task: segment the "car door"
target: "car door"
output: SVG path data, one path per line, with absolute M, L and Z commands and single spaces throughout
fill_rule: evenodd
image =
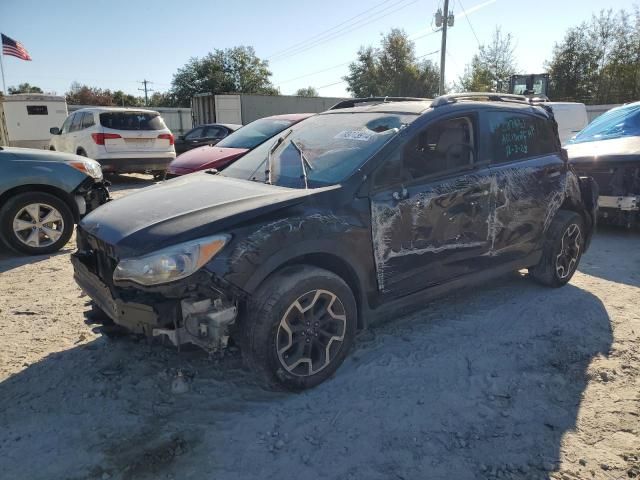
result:
M 66 118 L 63 124 L 55 145 L 56 150 L 64 152 L 69 152 L 69 131 L 74 118 L 76 114 L 73 113 Z
M 66 136 L 66 140 L 67 144 L 66 149 L 67 152 L 76 153 L 78 144 L 79 137 L 81 134 L 82 125 L 82 121 L 84 114 L 83 112 L 76 112 L 72 120 L 69 130 L 69 132 Z
M 490 190 L 491 184 L 490 171 L 477 155 L 478 116 L 470 114 L 459 114 L 432 122 L 414 132 L 381 166 L 374 175 L 372 191 L 370 195 L 374 257 L 379 291 L 394 296 L 405 294 L 470 273 L 482 268 L 479 259 L 488 252 L 488 221 L 491 211 Z
M 216 126 L 208 126 L 204 128 L 202 143 L 204 145 L 214 145 L 217 143 L 227 135 L 227 130 L 222 127 Z
M 540 247 L 546 230 L 565 197 L 567 177 L 567 167 L 562 155 L 557 133 L 551 120 L 540 114 L 504 110 L 482 112 L 482 120 L 487 140 L 483 144 L 485 157 L 489 160 L 491 173 L 494 178 L 492 193 L 495 208 L 489 224 L 491 241 L 491 255 L 498 264 L 524 257 Z

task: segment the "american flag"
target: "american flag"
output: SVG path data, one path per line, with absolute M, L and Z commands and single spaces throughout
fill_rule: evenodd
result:
M 16 57 L 26 61 L 30 61 L 32 60 L 28 52 L 20 42 L 16 41 L 5 35 L 1 33 L 2 45 L 2 50 L 4 55 L 8 55 Z

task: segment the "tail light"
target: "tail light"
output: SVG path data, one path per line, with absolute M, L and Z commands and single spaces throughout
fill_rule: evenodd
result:
M 109 133 L 92 133 L 91 136 L 96 144 L 99 145 L 105 145 L 105 140 L 110 139 L 115 139 L 122 138 L 121 135 L 117 134 Z
M 156 138 L 161 139 L 165 139 L 169 140 L 169 144 L 171 145 L 174 145 L 174 136 L 171 134 L 161 134 Z

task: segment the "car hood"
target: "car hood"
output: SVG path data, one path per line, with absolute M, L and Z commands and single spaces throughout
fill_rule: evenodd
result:
M 40 149 L 36 149 L 15 147 L 4 147 L 4 145 L 0 151 L 0 161 L 7 160 L 19 160 L 45 162 L 64 162 L 77 161 L 83 158 L 73 154 Z
M 104 242 L 113 246 L 119 257 L 136 256 L 182 242 L 221 232 L 238 223 L 301 201 L 319 190 L 292 189 L 214 175 L 202 172 L 171 180 L 146 188 L 104 205 L 88 215 L 80 224 L 82 230 Z
M 169 171 L 173 168 L 182 169 L 193 171 L 206 167 L 215 168 L 215 163 L 236 158 L 246 153 L 249 149 L 237 148 L 227 148 L 211 146 L 203 146 L 186 152 L 177 157 L 169 166 Z
M 617 163 L 640 162 L 640 137 L 635 136 L 571 144 L 565 147 L 568 153 L 570 163 L 574 164 L 578 168 L 582 165 L 588 165 L 608 163 Z

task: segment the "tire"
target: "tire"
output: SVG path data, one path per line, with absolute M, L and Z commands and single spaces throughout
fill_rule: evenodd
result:
M 244 318 L 240 325 L 239 339 L 244 360 L 251 370 L 255 372 L 261 384 L 269 388 L 280 388 L 297 391 L 313 387 L 328 379 L 343 362 L 354 341 L 357 324 L 357 306 L 351 289 L 341 278 L 331 272 L 315 267 L 302 265 L 288 267 L 269 277 L 248 303 Z M 291 360 L 289 354 L 296 356 Z
M 74 217 L 68 205 L 58 197 L 44 192 L 30 192 L 16 195 L 8 200 L 0 211 L 0 234 L 5 242 L 16 251 L 31 255 L 36 255 L 52 253 L 59 250 L 69 241 L 74 229 Z M 32 214 L 39 216 L 38 222 L 49 219 L 53 221 L 45 223 L 35 223 Z M 29 231 L 29 222 L 33 225 Z M 15 228 L 23 228 L 16 231 Z
M 561 287 L 570 281 L 578 266 L 584 247 L 585 236 L 583 219 L 580 215 L 571 211 L 559 210 L 550 226 L 544 244 L 542 257 L 537 266 L 528 269 L 533 279 L 544 285 L 552 287 Z

